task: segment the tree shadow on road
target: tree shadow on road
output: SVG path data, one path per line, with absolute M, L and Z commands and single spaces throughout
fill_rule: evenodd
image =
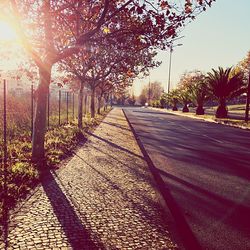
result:
M 155 114 L 156 116 L 157 114 L 171 116 L 175 116 L 175 114 L 169 113 L 164 112 L 164 111 L 161 112 L 157 111 L 159 112 L 152 110 L 153 111 L 149 110 L 145 111 L 136 110 L 131 111 L 137 113 L 154 114 L 153 115 Z
M 168 183 L 169 187 L 175 192 L 176 192 L 181 196 L 190 197 L 188 200 L 191 202 L 195 200 L 196 201 L 194 207 L 199 210 L 202 206 L 202 210 L 206 210 L 207 214 L 213 214 L 213 216 L 217 217 L 217 221 L 223 220 L 223 222 L 228 224 L 234 228 L 238 228 L 244 231 L 249 227 L 249 221 L 245 218 L 247 218 L 250 212 L 250 207 L 242 204 L 242 202 L 240 199 L 238 202 L 228 199 L 194 184 L 178 177 L 168 173 L 160 169 L 156 169 L 164 176 L 169 180 Z M 192 192 L 188 192 L 191 188 Z
M 158 137 L 151 137 L 146 134 L 140 135 L 142 141 L 146 141 L 146 146 L 154 148 L 154 152 L 167 158 L 173 160 L 187 164 L 192 164 L 199 165 L 200 168 L 206 168 L 210 171 L 215 171 L 219 173 L 234 175 L 244 179 L 250 182 L 250 171 L 249 162 L 250 156 L 248 157 L 245 151 L 236 151 L 234 147 L 229 147 L 229 145 L 224 146 L 224 151 L 221 150 L 221 144 L 214 142 L 207 144 L 207 139 L 204 137 L 200 137 L 197 139 L 192 141 L 191 142 L 189 138 L 190 134 L 184 133 L 176 133 L 176 136 L 172 131 L 172 134 L 168 135 L 158 132 L 158 136 L 165 141 L 166 146 L 163 151 L 160 146 L 156 146 L 159 141 Z M 205 145 L 207 146 L 200 146 Z

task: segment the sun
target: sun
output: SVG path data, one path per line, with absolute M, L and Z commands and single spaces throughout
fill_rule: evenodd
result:
M 0 19 L 0 41 L 15 41 L 17 40 L 17 36 L 13 28 L 5 21 Z

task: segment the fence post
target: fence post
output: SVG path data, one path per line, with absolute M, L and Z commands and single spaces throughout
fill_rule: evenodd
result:
M 59 90 L 59 127 L 61 123 L 61 90 Z
M 88 92 L 86 95 L 86 110 L 85 117 L 89 112 L 89 101 Z
M 67 107 L 66 105 L 67 115 L 67 124 L 68 122 L 68 117 L 69 119 L 68 115 L 69 101 L 69 94 L 70 93 L 66 92 L 66 103 Z
M 3 99 L 4 103 L 3 108 L 3 128 L 4 150 L 4 190 L 3 209 L 3 230 L 5 249 L 9 248 L 8 247 L 8 208 L 7 206 L 8 202 L 7 198 L 8 200 L 7 174 L 8 176 L 7 167 L 7 121 L 6 114 L 7 116 L 7 111 L 6 88 L 6 80 L 4 79 Z
M 47 105 L 47 113 L 48 111 L 47 116 L 47 126 L 48 128 L 46 129 L 49 129 L 49 125 L 50 125 L 49 121 L 50 111 L 50 92 L 48 92 Z
M 74 92 L 72 95 L 73 108 L 72 113 L 73 111 L 73 121 L 74 119 L 74 109 L 75 105 L 74 107 L 75 102 L 74 97 Z
M 33 126 L 34 112 L 34 98 L 33 93 L 34 95 L 33 83 L 31 86 L 31 139 L 32 141 L 33 131 Z

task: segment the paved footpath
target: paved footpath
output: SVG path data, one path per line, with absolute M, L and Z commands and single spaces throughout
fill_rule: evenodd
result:
M 121 109 L 114 108 L 81 148 L 76 152 L 74 157 L 64 166 L 57 171 L 46 175 L 41 185 L 37 187 L 33 195 L 23 203 L 16 212 L 12 214 L 11 219 L 9 237 L 9 249 L 121 249 L 173 249 L 177 248 L 170 238 L 168 231 L 165 212 L 159 202 L 160 197 L 155 188 L 155 184 L 152 176 L 136 142 Z M 4 246 L 0 244 L 0 250 Z

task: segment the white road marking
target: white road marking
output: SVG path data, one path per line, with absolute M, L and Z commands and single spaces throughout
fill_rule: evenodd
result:
M 207 135 L 203 134 L 199 134 L 199 136 L 202 136 L 207 138 L 218 143 L 223 143 L 223 141 L 218 140 L 211 137 Z M 188 131 L 190 131 L 194 132 L 194 130 L 186 127 L 182 125 L 176 125 L 179 126 Z

